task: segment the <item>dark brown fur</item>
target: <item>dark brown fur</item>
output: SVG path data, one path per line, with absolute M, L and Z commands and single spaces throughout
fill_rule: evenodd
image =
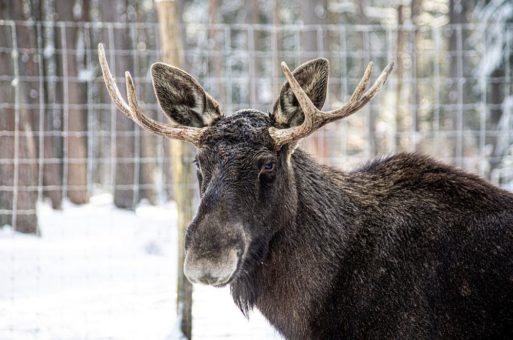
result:
M 237 250 L 238 264 L 229 281 L 234 300 L 244 313 L 256 306 L 287 339 L 504 339 L 513 338 L 513 195 L 496 187 L 477 177 L 417 154 L 401 154 L 376 160 L 353 172 L 344 172 L 318 164 L 302 151 L 286 145 L 277 151 L 267 128 L 297 124 L 297 103 L 292 100 L 290 91 L 282 91 L 282 95 L 271 115 L 253 110 L 247 110 L 213 120 L 203 138 L 197 155 L 198 175 L 202 199 L 198 211 L 187 232 L 186 247 L 188 255 L 209 263 L 219 272 L 225 269 L 221 259 L 228 258 L 225 250 Z M 304 77 L 304 81 L 322 82 L 327 65 L 318 60 L 312 69 L 315 77 Z M 306 84 L 316 105 L 322 106 L 324 98 L 313 84 Z
M 408 338 L 511 338 L 513 329 L 513 196 L 474 177 L 415 154 L 402 154 L 376 162 L 359 171 L 344 173 L 317 165 L 301 152 L 296 152 L 293 157 L 299 203 L 295 223 L 272 239 L 267 260 L 261 267 L 255 281 L 245 282 L 251 291 L 260 293 L 252 300 L 262 313 L 289 339 L 389 338 L 401 339 Z M 236 293 L 238 283 L 232 284 Z

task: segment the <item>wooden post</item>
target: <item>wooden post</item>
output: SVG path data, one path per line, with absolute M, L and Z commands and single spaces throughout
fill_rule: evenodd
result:
M 194 194 L 193 185 L 193 179 L 192 158 L 193 150 L 191 146 L 181 141 L 171 140 L 171 148 L 170 157 L 172 165 L 173 183 L 174 193 L 177 206 L 178 250 L 177 299 L 177 311 L 183 334 L 189 339 L 191 339 L 192 327 L 192 286 L 189 281 L 185 278 L 183 271 L 185 233 L 187 225 L 192 219 L 192 210 Z M 183 50 L 177 10 L 177 3 L 173 0 L 159 0 L 157 3 L 160 37 L 163 60 L 165 62 L 181 68 L 184 62 L 183 57 Z

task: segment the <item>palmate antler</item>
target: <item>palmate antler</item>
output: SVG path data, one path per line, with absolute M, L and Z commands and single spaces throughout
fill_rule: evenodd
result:
M 131 75 L 128 71 L 125 73 L 128 105 L 124 100 L 116 84 L 115 80 L 110 71 L 105 55 L 103 44 L 98 44 L 98 54 L 104 80 L 109 94 L 118 109 L 141 127 L 161 136 L 169 138 L 182 140 L 190 142 L 199 147 L 201 137 L 206 129 L 206 127 L 200 128 L 178 125 L 160 123 L 147 116 L 140 108 L 137 101 L 135 89 Z
M 347 103 L 341 108 L 330 111 L 324 111 L 317 109 L 308 96 L 301 87 L 284 61 L 281 66 L 287 80 L 304 114 L 304 120 L 301 125 L 292 127 L 285 129 L 280 129 L 273 127 L 269 128 L 269 132 L 277 147 L 296 141 L 309 135 L 319 128 L 328 123 L 348 116 L 357 111 L 364 106 L 375 96 L 386 80 L 393 67 L 393 62 L 387 65 L 375 82 L 366 92 L 364 92 L 370 78 L 373 64 L 369 62 L 362 79 L 358 85 Z

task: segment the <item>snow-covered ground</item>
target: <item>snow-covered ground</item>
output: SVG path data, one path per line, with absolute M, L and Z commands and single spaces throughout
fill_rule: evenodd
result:
M 135 213 L 113 208 L 109 195 L 94 196 L 90 204 L 80 207 L 67 204 L 62 211 L 55 211 L 45 204 L 38 206 L 42 236 L 38 237 L 19 234 L 6 227 L 0 229 L 0 339 L 167 339 L 172 332 L 175 321 L 176 248 L 175 209 L 173 204 L 158 207 L 140 206 Z M 278 335 L 258 312 L 253 312 L 248 322 L 235 306 L 227 288 L 221 289 L 195 286 L 193 313 L 193 339 L 280 339 Z

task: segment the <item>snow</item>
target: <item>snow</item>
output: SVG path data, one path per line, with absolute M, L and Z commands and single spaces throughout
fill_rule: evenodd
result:
M 81 81 L 92 81 L 96 79 L 96 75 L 95 70 L 91 67 L 87 68 L 84 68 L 79 70 L 78 73 L 78 80 Z
M 117 209 L 112 205 L 110 195 L 94 196 L 90 204 L 79 206 L 66 203 L 62 211 L 53 211 L 46 202 L 38 206 L 42 237 L 19 234 L 7 227 L 0 229 L 0 339 L 178 339 L 176 309 L 174 300 L 176 279 L 176 231 L 174 227 L 176 207 L 171 203 L 159 207 L 139 206 L 135 213 Z M 228 288 L 220 289 L 195 285 L 193 313 L 193 339 L 267 339 L 280 338 L 264 318 L 257 312 L 253 312 L 249 320 L 245 319 L 233 303 Z
M 178 309 L 178 314 L 171 334 L 167 337 L 166 336 L 166 340 L 187 340 L 187 338 L 181 329 L 181 325 L 183 313 L 183 305 L 184 304 L 180 303 Z

